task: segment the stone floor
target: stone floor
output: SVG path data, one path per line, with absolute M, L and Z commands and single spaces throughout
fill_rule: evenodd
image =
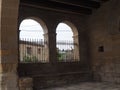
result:
M 59 87 L 52 88 L 44 89 L 41 90 L 120 90 L 120 84 L 115 84 L 109 83 L 103 82 L 105 83 L 92 82 L 94 83 L 86 82 L 85 83 L 81 83 L 72 85 L 65 86 L 67 85 Z

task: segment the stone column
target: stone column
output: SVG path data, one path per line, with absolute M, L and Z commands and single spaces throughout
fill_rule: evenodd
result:
M 18 39 L 17 32 L 18 34 L 17 27 L 17 22 L 18 12 L 19 0 L 0 0 L 0 90 L 19 90 L 18 85 L 18 77 L 17 73 L 18 59 Z
M 57 59 L 57 58 L 56 54 L 57 56 L 56 51 L 56 33 L 51 32 L 49 33 L 44 34 L 45 40 L 47 41 L 47 45 L 48 49 L 47 47 L 48 53 L 48 59 L 50 63 L 56 63 Z
M 79 36 L 78 35 L 74 35 L 73 37 L 74 41 L 74 51 L 73 49 L 74 53 L 74 60 L 78 60 L 79 62 L 80 58 L 80 54 L 79 49 L 80 49 L 79 42 Z
M 45 36 L 44 37 L 45 49 L 44 47 L 45 51 L 45 59 L 48 63 L 49 61 L 49 48 L 48 41 L 49 43 L 48 37 L 48 33 L 47 33 L 43 35 Z

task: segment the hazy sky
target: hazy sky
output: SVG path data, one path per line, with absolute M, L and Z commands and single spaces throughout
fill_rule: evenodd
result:
M 23 21 L 21 22 L 23 23 L 21 23 L 19 28 L 20 32 L 20 37 L 21 39 L 25 38 L 36 39 L 43 39 L 43 30 L 40 24 L 35 21 L 31 19 L 27 19 Z M 56 29 L 57 36 L 57 40 L 73 40 L 72 35 L 73 37 L 73 34 L 71 28 L 67 25 L 63 23 L 60 23 Z

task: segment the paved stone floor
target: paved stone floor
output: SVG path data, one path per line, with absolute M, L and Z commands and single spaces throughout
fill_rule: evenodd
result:
M 43 89 L 41 90 L 120 90 L 120 84 L 115 84 L 109 83 L 103 82 L 105 83 L 92 82 L 94 83 L 86 82 L 85 83 L 81 83 L 72 85 L 57 87 L 53 88 Z

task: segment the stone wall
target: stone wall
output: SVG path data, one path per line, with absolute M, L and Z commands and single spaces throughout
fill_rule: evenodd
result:
M 25 5 L 19 7 L 19 17 L 18 22 L 19 20 L 19 26 L 22 21 L 23 20 L 29 18 L 33 19 L 39 22 L 40 21 L 42 20 L 44 23 L 43 28 L 45 24 L 47 28 L 44 32 L 45 39 L 48 39 L 48 52 L 49 58 L 48 56 L 49 63 L 42 63 L 44 64 L 38 63 L 20 63 L 18 73 L 19 71 L 19 77 L 29 77 L 33 78 L 33 82 L 34 90 L 40 90 L 40 88 L 66 84 L 75 83 L 82 81 L 89 81 L 92 79 L 91 70 L 89 65 L 88 44 L 88 39 L 86 31 L 86 24 L 85 20 L 86 20 L 88 16 L 77 14 L 53 11 L 48 10 L 35 7 L 23 6 Z M 78 31 L 73 31 L 74 35 L 74 38 L 75 42 L 79 41 L 78 48 L 79 46 L 78 52 L 80 52 L 80 61 L 78 62 L 62 62 L 57 63 L 56 48 L 56 29 L 58 24 L 62 22 L 70 22 L 66 24 L 73 24 L 77 30 Z M 74 27 L 71 28 L 74 29 Z M 41 22 L 40 23 L 41 25 Z M 78 54 L 79 56 L 79 53 Z
M 85 65 L 82 65 L 78 62 L 69 63 L 65 62 L 64 63 L 60 62 L 62 63 L 49 64 L 51 63 L 23 63 L 19 64 L 18 73 L 19 71 L 19 76 L 20 78 L 27 77 L 31 77 L 33 80 L 33 86 L 34 90 L 40 90 L 42 88 L 57 86 L 63 85 L 66 84 L 70 84 L 82 82 L 89 81 L 93 80 L 92 79 L 92 74 L 89 67 Z
M 61 12 L 53 11 L 48 10 L 34 7 L 25 6 L 23 5 L 24 6 L 20 6 L 19 13 L 19 17 L 18 22 L 19 20 L 19 26 L 22 21 L 23 20 L 29 18 L 36 20 L 39 22 L 41 20 L 43 21 L 47 28 L 47 30 L 44 30 L 45 38 L 48 39 L 48 51 L 49 55 L 48 60 L 51 62 L 56 62 L 56 34 L 56 29 L 58 24 L 62 22 L 70 22 L 70 24 L 73 24 L 77 30 L 72 32 L 75 34 L 74 35 L 74 39 L 77 37 L 78 37 L 78 40 L 74 40 L 80 43 L 79 44 L 80 47 L 78 51 L 80 52 L 80 62 L 84 63 L 88 63 L 89 60 L 87 59 L 89 58 L 88 55 L 88 43 L 87 45 L 88 39 L 86 31 L 86 24 L 85 20 L 86 20 L 88 16 L 77 14 L 65 13 Z M 41 22 L 40 23 L 41 25 Z M 44 25 L 43 26 L 44 28 Z
M 64 81 L 69 81 L 68 78 L 70 79 L 71 76 L 74 77 L 75 73 L 74 74 L 71 72 L 76 72 L 77 69 L 77 78 L 74 78 L 74 80 L 83 79 L 87 81 L 94 79 L 96 81 L 104 81 L 120 83 L 120 73 L 119 69 L 120 65 L 120 55 L 119 57 L 120 50 L 120 46 L 119 48 L 120 42 L 120 25 L 119 21 L 120 11 L 120 0 L 109 0 L 109 1 L 103 4 L 102 5 L 99 9 L 94 10 L 92 15 L 87 16 L 70 14 L 66 13 L 55 12 L 41 9 L 40 8 L 36 8 L 25 6 L 20 7 L 19 14 L 19 23 L 24 19 L 31 17 L 34 17 L 42 19 L 45 23 L 48 29 L 48 33 L 44 33 L 47 34 L 51 35 L 46 37 L 53 43 L 50 43 L 49 49 L 49 60 L 53 63 L 45 64 L 37 64 L 39 65 L 32 64 L 31 66 L 33 67 L 28 67 L 31 65 L 24 65 L 21 64 L 19 68 L 19 73 L 20 77 L 25 76 L 29 76 L 34 77 L 34 83 L 39 86 L 39 83 L 44 84 L 40 86 L 42 86 L 50 84 L 52 81 L 52 84 L 57 81 L 60 81 L 59 78 Z M 78 35 L 79 39 L 80 46 L 79 44 L 80 50 L 80 63 L 79 65 L 75 64 L 59 63 L 56 64 L 56 52 L 52 52 L 56 50 L 55 45 L 56 47 L 55 40 L 56 33 L 55 31 L 58 24 L 63 21 L 69 21 L 75 25 L 78 30 L 79 36 Z M 84 72 L 85 70 L 89 72 L 87 73 L 89 78 L 85 77 L 85 78 L 82 76 L 86 75 Z M 43 81 L 46 79 L 46 82 L 42 82 L 38 82 L 37 79 L 40 81 L 42 76 Z M 88 66 L 91 65 L 93 78 L 92 79 L 91 72 L 91 68 Z M 39 79 L 36 75 L 40 75 Z M 79 74 L 82 72 L 83 75 Z M 47 79 L 48 81 L 50 80 L 50 82 L 47 82 Z M 85 67 L 89 67 L 89 69 L 87 68 Z M 82 70 L 81 68 L 82 65 Z M 60 76 L 62 75 L 63 77 Z
M 88 26 L 89 33 L 89 37 L 90 43 L 89 41 L 90 48 L 89 46 L 90 51 L 90 55 L 91 65 L 93 70 L 94 80 L 101 81 L 118 82 L 116 83 L 120 82 L 120 69 L 119 71 L 120 65 L 120 31 L 120 23 L 119 25 L 120 19 L 119 20 L 120 14 L 120 0 L 110 0 L 102 5 L 99 9 L 94 11 L 94 12 L 89 18 L 88 22 L 89 28 Z

